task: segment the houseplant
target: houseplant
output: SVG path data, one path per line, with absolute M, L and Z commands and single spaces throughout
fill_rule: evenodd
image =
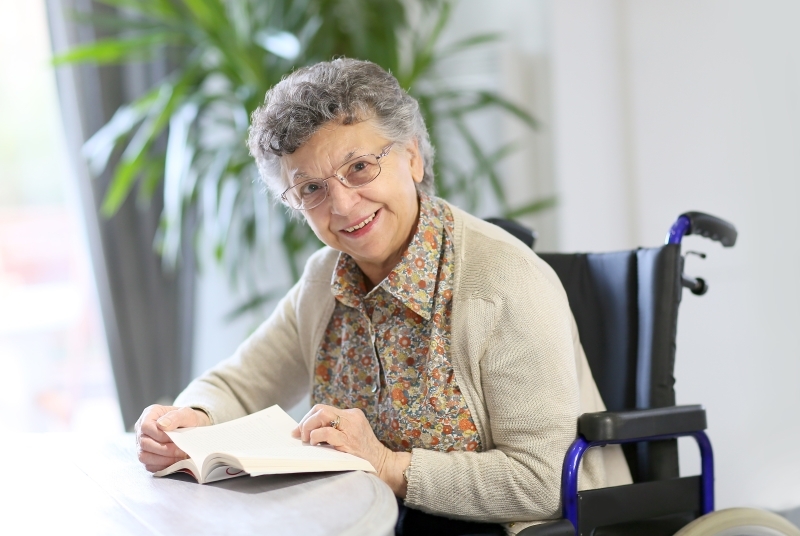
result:
M 83 147 L 93 174 L 113 166 L 113 179 L 105 195 L 102 212 L 110 218 L 138 183 L 138 192 L 145 201 L 158 188 L 164 188 L 164 208 L 156 245 L 168 270 L 179 260 L 182 231 L 190 213 L 217 261 L 223 264 L 233 283 L 245 283 L 248 298 L 236 313 L 260 306 L 285 290 L 285 282 L 270 286 L 254 274 L 263 272 L 265 252 L 278 236 L 293 281 L 300 276 L 303 259 L 319 244 L 309 228 L 284 210 L 268 202 L 245 144 L 250 113 L 261 103 L 267 90 L 294 68 L 341 55 L 371 60 L 390 70 L 419 101 L 438 154 L 435 168 L 437 193 L 446 198 L 456 198 L 471 210 L 488 186 L 506 216 L 517 216 L 549 207 L 553 199 L 523 203 L 523 208 L 512 211 L 496 169 L 499 161 L 513 150 L 511 144 L 489 151 L 480 144 L 467 119 L 471 115 L 494 106 L 534 128 L 534 118 L 495 92 L 454 88 L 436 71 L 444 59 L 496 39 L 497 35 L 476 35 L 444 47 L 439 40 L 452 12 L 452 0 L 98 0 L 114 10 L 103 16 L 93 15 L 85 21 L 104 28 L 111 36 L 77 47 L 55 59 L 57 64 L 87 62 L 102 64 L 166 60 L 172 67 L 169 75 L 136 100 L 125 105 Z M 465 149 L 455 159 L 450 144 L 442 143 L 442 129 L 456 133 Z

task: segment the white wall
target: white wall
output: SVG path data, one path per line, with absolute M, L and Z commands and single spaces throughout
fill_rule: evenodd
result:
M 749 505 L 782 510 L 800 505 L 800 461 L 795 453 L 800 442 L 800 285 L 798 281 L 800 212 L 800 4 L 792 0 L 704 1 L 651 0 L 647 2 L 561 0 L 553 2 L 553 56 L 556 177 L 561 200 L 559 214 L 560 248 L 597 250 L 659 244 L 674 217 L 686 210 L 703 210 L 735 222 L 741 234 L 735 249 L 724 250 L 717 244 L 690 236 L 685 247 L 709 252 L 707 261 L 688 260 L 688 272 L 704 276 L 710 283 L 710 293 L 699 299 L 686 292 L 680 315 L 676 372 L 678 403 L 703 403 L 708 409 L 710 435 L 716 450 L 718 507 Z M 682 469 L 696 473 L 698 466 L 695 446 L 681 442 Z
M 627 147 L 629 140 L 629 122 L 622 51 L 622 40 L 615 1 L 552 2 L 552 77 L 555 177 L 559 199 L 558 214 L 558 248 L 563 251 L 602 251 L 628 248 L 636 245 L 631 207 L 632 192 Z
M 459 87 L 491 88 L 532 114 L 540 125 L 534 131 L 509 114 L 499 112 L 495 109 L 478 117 L 474 122 L 486 146 L 493 147 L 510 142 L 518 143 L 518 149 L 498 166 L 510 206 L 516 208 L 534 200 L 553 196 L 556 187 L 553 172 L 550 36 L 551 5 L 547 0 L 502 0 L 493 2 L 489 9 L 484 0 L 462 0 L 457 3 L 450 22 L 440 40 L 444 44 L 481 33 L 495 33 L 502 36 L 497 42 L 470 50 L 445 63 L 443 72 L 451 83 Z M 538 247 L 551 250 L 557 246 L 556 211 L 546 211 L 518 218 L 539 232 Z M 498 216 L 497 208 L 491 203 L 486 203 L 475 212 L 480 217 Z

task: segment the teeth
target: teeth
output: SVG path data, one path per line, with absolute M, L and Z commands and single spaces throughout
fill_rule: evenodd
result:
M 376 213 L 374 213 L 359 224 L 355 226 L 348 228 L 344 230 L 349 233 L 355 232 L 354 231 L 362 228 L 369 223 L 374 219 Z

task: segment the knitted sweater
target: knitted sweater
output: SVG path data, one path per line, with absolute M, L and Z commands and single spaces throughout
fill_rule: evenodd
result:
M 483 444 L 484 452 L 441 452 L 414 448 L 405 502 L 408 506 L 432 513 L 462 519 L 499 522 L 533 521 L 560 517 L 560 479 L 562 462 L 567 449 L 576 436 L 577 418 L 581 413 L 605 410 L 585 357 L 563 287 L 553 270 L 527 247 L 505 231 L 451 206 L 454 218 L 455 273 L 450 360 Z M 338 252 L 325 247 L 310 257 L 301 279 L 280 302 L 271 316 L 238 348 L 235 354 L 192 382 L 176 400 L 174 405 L 198 407 L 208 413 L 213 423 L 222 423 L 276 404 L 291 408 L 311 391 L 315 354 L 335 304 L 330 284 Z M 630 482 L 630 475 L 620 448 L 612 446 L 588 451 L 579 474 L 581 490 Z M 527 524 L 513 523 L 512 533 Z

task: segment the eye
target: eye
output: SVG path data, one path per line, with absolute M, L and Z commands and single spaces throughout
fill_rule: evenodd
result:
M 365 158 L 349 164 L 346 179 L 352 185 L 357 186 L 370 181 L 377 173 L 378 168 L 377 168 L 376 164 Z
M 308 197 L 313 195 L 319 192 L 319 190 L 323 188 L 323 185 L 318 181 L 308 181 L 298 186 L 298 190 L 301 197 Z
M 373 164 L 374 163 L 369 160 L 365 158 L 350 162 L 347 166 L 347 175 L 356 174 L 360 174 L 369 171 Z

